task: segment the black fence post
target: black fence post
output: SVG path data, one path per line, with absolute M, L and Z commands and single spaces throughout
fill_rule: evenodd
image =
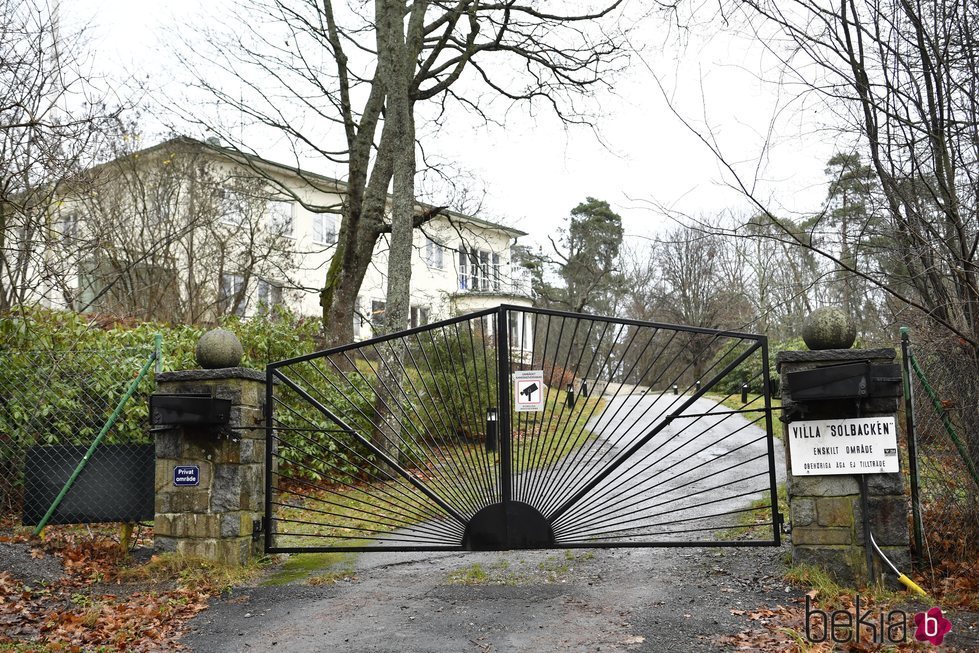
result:
M 508 338 L 509 326 L 509 313 L 505 307 L 501 306 L 498 311 L 496 328 L 498 395 L 498 417 L 497 428 L 499 448 L 501 503 L 506 506 L 512 502 L 512 468 L 510 396 L 511 389 L 510 382 L 510 354 Z
M 908 327 L 901 327 L 900 331 L 902 343 L 902 364 L 904 380 L 905 418 L 908 449 L 911 495 L 914 548 L 915 555 L 919 560 L 923 554 L 923 527 L 921 521 L 920 507 L 917 451 L 915 425 L 910 362 L 911 350 Z
M 488 407 L 486 414 L 486 440 L 485 447 L 487 452 L 493 452 L 497 450 L 497 441 L 498 437 L 497 428 L 498 416 L 496 407 Z

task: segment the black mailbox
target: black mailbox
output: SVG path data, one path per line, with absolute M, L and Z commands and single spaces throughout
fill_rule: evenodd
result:
M 870 375 L 870 386 L 869 393 L 871 397 L 890 398 L 897 398 L 903 396 L 903 376 L 900 364 L 871 364 Z
M 229 423 L 231 400 L 216 398 L 208 394 L 151 394 L 150 399 L 150 421 L 152 426 L 198 425 L 222 425 Z
M 793 402 L 863 398 L 868 396 L 869 387 L 870 365 L 869 361 L 856 362 L 825 366 L 810 370 L 787 373 L 787 382 Z
M 891 398 L 902 396 L 902 379 L 900 366 L 896 364 L 871 364 L 868 360 L 820 367 L 815 369 L 788 373 L 786 379 L 792 402 L 796 403 L 803 402 L 848 399 Z

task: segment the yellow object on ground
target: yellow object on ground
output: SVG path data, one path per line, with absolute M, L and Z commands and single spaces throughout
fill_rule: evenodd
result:
M 899 581 L 907 588 L 913 592 L 923 597 L 927 597 L 927 593 L 911 579 L 899 571 L 896 567 L 884 554 L 875 541 L 872 534 L 868 531 L 873 548 L 880 557 L 893 571 L 897 576 Z

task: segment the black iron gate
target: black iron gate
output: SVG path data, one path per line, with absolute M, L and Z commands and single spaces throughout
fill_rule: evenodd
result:
M 476 550 L 565 547 L 778 545 L 779 533 L 766 338 L 761 336 L 510 306 L 501 307 L 268 365 L 266 547 L 269 552 L 398 550 Z

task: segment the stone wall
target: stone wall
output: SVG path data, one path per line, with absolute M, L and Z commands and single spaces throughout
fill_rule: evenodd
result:
M 204 393 L 232 401 L 230 418 L 227 426 L 185 426 L 154 430 L 156 449 L 155 549 L 162 552 L 173 551 L 184 555 L 201 557 L 229 564 L 244 564 L 261 552 L 261 520 L 264 512 L 265 464 L 265 435 L 264 431 L 265 375 L 257 371 L 243 368 L 181 371 L 161 374 L 157 377 L 158 392 L 165 394 Z M 199 486 L 174 486 L 174 467 L 196 465 L 201 469 Z
M 791 451 L 787 446 L 786 455 L 793 564 L 813 564 L 824 569 L 839 582 L 847 585 L 868 584 L 879 580 L 883 565 L 875 561 L 875 570 L 868 574 L 864 544 L 863 522 L 858 477 L 853 475 L 793 476 L 791 472 Z M 894 348 L 867 350 L 836 349 L 817 351 L 792 351 L 779 353 L 777 363 L 782 382 L 783 420 L 851 418 L 896 415 L 898 398 L 875 398 L 863 400 L 839 400 L 798 404 L 793 401 L 787 373 L 843 363 L 868 360 L 872 363 L 893 363 L 896 354 Z M 871 530 L 885 554 L 900 568 L 910 564 L 908 522 L 908 502 L 904 490 L 903 473 L 866 475 Z M 783 428 L 788 443 L 788 423 Z

